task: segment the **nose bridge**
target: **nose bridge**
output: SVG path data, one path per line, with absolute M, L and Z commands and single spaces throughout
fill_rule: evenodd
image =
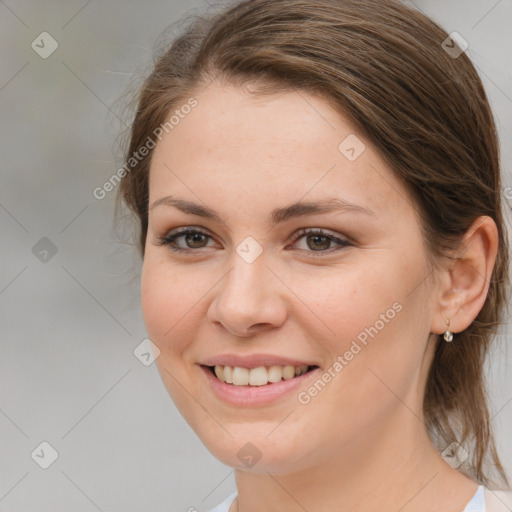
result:
M 231 269 L 227 277 L 226 284 L 226 290 L 228 293 L 243 294 L 249 292 L 253 296 L 261 292 L 258 285 L 269 284 L 261 282 L 267 277 L 268 271 L 266 265 L 268 262 L 268 251 L 264 251 L 263 245 L 251 236 L 245 236 L 234 248 L 230 256 L 229 264 Z
M 262 254 L 252 261 L 245 260 L 244 257 L 239 255 L 237 250 L 232 256 L 230 264 L 231 269 L 227 276 L 223 291 L 223 298 L 229 300 L 234 300 L 240 307 L 245 306 L 248 312 L 262 305 L 266 292 L 265 290 L 270 286 L 269 277 L 270 273 L 266 267 L 266 259 Z
M 276 287 L 277 281 L 267 267 L 268 260 L 261 250 L 255 258 L 254 248 L 249 240 L 246 245 L 242 242 L 233 253 L 230 262 L 230 270 L 220 284 L 218 291 L 210 307 L 209 316 L 211 321 L 223 324 L 225 328 L 238 335 L 247 335 L 252 326 L 278 326 L 286 317 L 286 306 Z

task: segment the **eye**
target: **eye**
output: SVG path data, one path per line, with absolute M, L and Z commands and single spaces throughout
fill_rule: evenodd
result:
M 205 248 L 208 240 L 211 236 L 193 227 L 187 227 L 175 231 L 161 237 L 157 237 L 157 245 L 168 245 L 173 251 L 182 252 L 187 252 L 191 250 Z M 185 246 L 176 244 L 176 240 L 183 238 Z
M 172 231 L 168 234 L 157 238 L 156 245 L 162 246 L 163 245 L 169 246 L 173 251 L 180 252 L 197 252 L 196 249 L 200 249 L 207 248 L 209 239 L 213 239 L 210 235 L 194 227 L 186 227 Z M 310 253 L 331 253 L 353 244 L 349 241 L 341 238 L 331 233 L 321 229 L 315 228 L 305 228 L 295 235 L 293 242 L 295 244 L 303 238 L 306 244 L 306 248 L 299 248 L 299 250 Z M 183 238 L 183 242 L 181 245 L 176 242 Z M 332 247 L 333 242 L 338 247 Z M 317 256 L 317 254 L 312 255 Z
M 307 228 L 301 231 L 294 237 L 294 245 L 303 238 L 307 248 L 299 249 L 311 253 L 330 253 L 352 245 L 350 241 L 340 238 L 333 234 L 317 228 Z M 337 247 L 331 247 L 332 243 L 337 244 Z

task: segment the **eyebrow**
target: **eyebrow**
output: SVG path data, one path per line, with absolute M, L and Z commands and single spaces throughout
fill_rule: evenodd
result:
M 344 213 L 352 212 L 375 216 L 375 212 L 365 207 L 351 203 L 340 198 L 330 198 L 313 202 L 297 202 L 282 208 L 276 208 L 271 212 L 270 217 L 272 225 L 275 225 L 293 218 L 312 215 L 327 213 L 336 211 Z M 222 224 L 227 225 L 219 213 L 206 206 L 187 200 L 176 198 L 172 196 L 166 196 L 156 200 L 150 207 L 150 210 L 162 205 L 171 206 L 176 208 L 185 213 L 214 220 Z

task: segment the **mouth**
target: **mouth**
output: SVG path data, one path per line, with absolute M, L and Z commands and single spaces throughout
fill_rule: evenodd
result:
M 235 386 L 248 387 L 257 387 L 270 385 L 278 383 L 284 380 L 290 380 L 294 379 L 319 368 L 317 365 L 285 366 L 274 365 L 270 366 L 261 366 L 254 368 L 247 368 L 235 366 L 221 365 L 209 366 L 201 365 L 211 373 L 218 380 L 223 383 Z

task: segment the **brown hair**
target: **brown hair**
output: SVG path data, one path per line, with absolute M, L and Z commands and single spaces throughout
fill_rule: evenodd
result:
M 207 17 L 198 16 L 157 60 L 138 97 L 138 106 L 131 129 L 127 160 L 154 136 L 154 131 L 166 121 L 172 110 L 187 102 L 187 98 L 216 79 L 235 85 L 257 84 L 259 93 L 301 90 L 320 96 L 351 121 L 371 141 L 410 193 L 419 216 L 429 259 L 434 264 L 459 246 L 462 237 L 476 218 L 485 215 L 493 219 L 498 229 L 499 247 L 486 302 L 474 322 L 451 343 L 438 342 L 424 396 L 425 427 L 439 452 L 456 440 L 470 453 L 460 470 L 489 488 L 493 484 L 485 467 L 487 458 L 505 484 L 509 484 L 496 450 L 487 403 L 484 363 L 495 329 L 500 323 L 507 298 L 509 248 L 502 211 L 499 147 L 494 119 L 481 81 L 466 52 L 455 58 L 441 44 L 449 35 L 428 17 L 394 0 L 251 0 L 233 3 Z M 143 258 L 148 222 L 148 180 L 152 151 L 133 166 L 120 183 L 119 196 L 138 217 L 140 224 L 139 250 Z

